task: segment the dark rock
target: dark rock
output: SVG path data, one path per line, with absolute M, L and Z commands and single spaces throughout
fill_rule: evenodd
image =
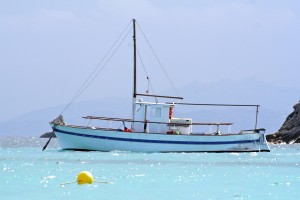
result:
M 300 100 L 299 103 L 293 106 L 294 110 L 291 114 L 288 115 L 285 121 L 281 127 L 276 133 L 269 135 L 266 136 L 268 141 L 268 142 L 276 144 L 281 143 L 291 144 L 294 143 L 300 143 Z

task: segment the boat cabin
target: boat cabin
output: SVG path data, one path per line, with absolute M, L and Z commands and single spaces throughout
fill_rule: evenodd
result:
M 188 118 L 173 118 L 173 113 L 174 103 L 165 103 L 145 102 L 141 99 L 136 99 L 134 107 L 135 110 L 133 119 L 132 128 L 135 132 L 156 133 L 182 134 L 191 134 L 192 130 L 192 119 Z

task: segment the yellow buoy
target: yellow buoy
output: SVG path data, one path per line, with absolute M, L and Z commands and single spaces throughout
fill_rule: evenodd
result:
M 87 171 L 83 171 L 79 173 L 77 177 L 77 182 L 79 185 L 84 184 L 92 184 L 94 180 L 93 181 L 93 177 L 91 173 Z
M 108 184 L 112 183 L 111 182 L 103 181 L 97 181 L 93 179 L 93 175 L 89 172 L 87 171 L 84 171 L 80 172 L 77 176 L 77 181 L 68 182 L 64 183 L 61 183 L 62 186 L 67 184 L 78 183 L 79 185 L 86 184 L 92 184 L 94 182 Z

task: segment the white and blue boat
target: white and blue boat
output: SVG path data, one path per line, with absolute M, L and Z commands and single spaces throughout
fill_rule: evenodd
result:
M 116 123 L 123 124 L 123 128 L 83 126 L 71 125 L 65 123 L 62 115 L 50 123 L 62 149 L 69 150 L 113 151 L 148 152 L 264 152 L 269 152 L 270 150 L 265 137 L 265 129 L 261 128 L 257 128 L 257 111 L 255 125 L 252 130 L 244 130 L 237 132 L 229 132 L 225 133 L 221 132 L 221 127 L 230 126 L 234 123 L 228 122 L 193 122 L 192 118 L 177 118 L 173 117 L 173 112 L 179 104 L 184 105 L 191 105 L 196 106 L 205 104 L 198 104 L 167 102 L 162 103 L 157 101 L 151 102 L 142 100 L 142 96 L 164 99 L 177 99 L 182 100 L 182 97 L 178 97 L 144 94 L 138 94 L 136 88 L 136 37 L 135 24 L 136 22 L 133 18 L 134 63 L 134 69 L 132 115 L 132 119 L 106 117 L 86 116 L 85 119 L 92 120 L 102 120 Z M 196 126 L 211 126 L 215 127 L 215 131 L 201 132 L 194 132 L 192 128 Z M 229 106 L 235 106 L 237 105 L 214 104 L 206 104 L 204 105 Z M 131 123 L 130 128 L 125 127 L 125 123 Z M 254 106 L 258 109 L 259 105 L 243 105 L 246 106 Z

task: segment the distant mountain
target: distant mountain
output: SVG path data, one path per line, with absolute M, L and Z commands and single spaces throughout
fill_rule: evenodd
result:
M 201 103 L 223 103 L 246 104 L 261 104 L 258 119 L 258 128 L 266 128 L 267 133 L 273 133 L 278 130 L 291 110 L 292 105 L 300 99 L 294 88 L 285 88 L 273 86 L 256 80 L 249 79 L 240 82 L 220 81 L 213 84 L 208 84 L 192 83 L 183 87 L 179 91 L 185 98 L 184 102 Z M 234 122 L 232 129 L 235 131 L 242 129 L 254 128 L 256 108 L 230 108 L 202 107 L 191 107 L 187 106 L 184 110 L 180 105 L 178 109 L 174 111 L 174 117 L 186 117 L 193 118 L 193 122 Z M 88 121 L 80 117 L 90 115 L 131 118 L 131 99 L 122 97 L 112 97 L 91 101 L 86 101 L 75 103 L 63 114 L 67 123 L 74 124 L 79 124 L 86 125 Z M 66 105 L 61 105 L 30 112 L 0 123 L 0 127 L 1 135 L 23 135 L 38 136 L 50 130 L 49 122 L 58 116 Z M 159 94 L 170 94 L 170 91 L 166 91 Z
M 180 105 L 174 113 L 174 117 L 183 117 L 192 118 L 194 122 L 234 122 L 232 130 L 237 131 L 244 129 L 250 129 L 254 128 L 255 120 L 255 109 L 240 109 L 232 108 L 221 109 L 207 108 L 203 109 L 199 108 L 192 110 L 189 109 L 186 113 Z M 52 121 L 53 119 L 57 117 L 63 108 L 63 106 L 57 106 L 31 112 L 22 115 L 11 119 L 5 122 L 0 123 L 1 131 L 2 131 L 1 135 L 22 136 L 20 135 L 29 136 L 39 136 L 46 132 L 51 130 L 48 122 Z M 122 117 L 127 118 L 131 118 L 131 110 L 130 103 L 127 105 L 123 104 L 112 99 L 110 104 L 108 100 L 102 101 L 100 100 L 96 101 L 80 102 L 73 105 L 71 111 L 65 113 L 64 117 L 67 123 L 72 124 L 76 124 L 87 125 L 88 121 L 80 117 L 90 115 L 101 116 Z M 272 133 L 278 130 L 284 120 L 286 113 L 278 111 L 273 111 L 265 109 L 261 109 L 258 118 L 259 119 L 258 128 L 266 128 L 268 133 Z M 208 131 L 209 127 L 205 127 L 203 131 Z M 197 131 L 197 127 L 195 127 L 193 131 Z M 228 130 L 222 130 L 225 132 Z
M 16 135 L 37 136 L 41 135 L 46 132 L 51 130 L 49 123 L 54 119 L 61 113 L 65 106 L 66 105 L 60 105 L 30 112 L 24 114 L 10 119 L 4 122 L 0 122 L 0 127 L 1 135 Z M 115 116 L 127 118 L 130 117 L 131 107 L 131 102 L 127 100 L 127 101 L 121 98 L 111 98 L 105 99 L 79 102 L 73 104 L 63 115 L 67 122 L 68 123 L 86 125 L 86 120 L 81 117 L 89 115 L 104 116 Z M 126 112 L 128 113 L 126 116 Z

